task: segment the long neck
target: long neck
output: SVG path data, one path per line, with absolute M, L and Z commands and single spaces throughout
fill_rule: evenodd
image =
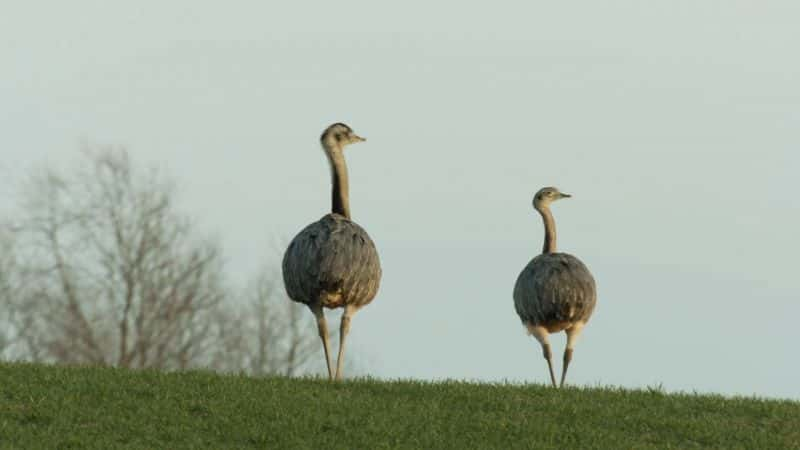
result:
M 542 252 L 545 253 L 556 253 L 556 231 L 554 218 L 548 206 L 544 205 L 537 208 L 543 219 L 545 234 Z
M 342 149 L 338 147 L 326 148 L 326 153 L 328 157 L 331 168 L 332 180 L 332 213 L 338 214 L 350 219 L 349 192 L 349 186 L 347 168 Z

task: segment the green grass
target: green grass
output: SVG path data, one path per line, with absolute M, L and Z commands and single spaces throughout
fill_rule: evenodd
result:
M 0 364 L 0 448 L 290 448 L 331 448 L 354 449 L 399 448 L 499 448 L 660 448 L 800 448 L 800 406 L 798 402 L 700 395 L 668 395 L 659 392 L 579 388 L 557 390 L 537 385 L 514 385 L 437 382 L 356 380 L 337 384 L 315 379 L 257 378 L 218 375 L 205 372 L 169 373 L 98 368 L 77 368 L 19 364 Z

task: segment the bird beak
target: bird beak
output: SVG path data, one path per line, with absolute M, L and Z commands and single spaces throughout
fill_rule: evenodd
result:
M 564 193 L 560 193 L 560 198 L 571 198 L 572 196 L 572 195 Z
M 366 141 L 366 139 L 357 135 L 353 134 L 352 137 L 353 142 L 355 143 L 362 142 Z

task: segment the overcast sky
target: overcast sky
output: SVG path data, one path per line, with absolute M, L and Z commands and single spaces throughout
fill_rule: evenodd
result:
M 377 299 L 353 318 L 349 352 L 362 357 L 376 376 L 546 382 L 548 373 L 537 342 L 527 336 L 514 311 L 511 293 L 518 273 L 541 248 L 542 222 L 530 205 L 535 190 L 552 184 L 575 196 L 554 205 L 560 250 L 579 256 L 596 275 L 599 306 L 576 348 L 568 382 L 636 387 L 661 384 L 667 389 L 800 398 L 798 235 L 800 228 L 800 3 L 795 1 L 547 2 L 485 2 L 473 7 L 459 1 L 213 2 L 180 1 L 76 2 L 5 2 L 0 22 L 0 173 L 5 181 L 43 160 L 58 165 L 76 159 L 82 142 L 126 145 L 138 163 L 165 166 L 179 183 L 183 209 L 224 241 L 231 271 L 246 278 L 266 261 L 278 261 L 272 243 L 286 240 L 330 209 L 329 172 L 317 139 L 330 122 L 343 121 L 369 140 L 348 150 L 353 218 L 371 234 L 381 254 L 384 276 Z M 10 182 L 3 181 L 3 207 L 14 201 Z M 553 338 L 559 368 L 564 335 Z

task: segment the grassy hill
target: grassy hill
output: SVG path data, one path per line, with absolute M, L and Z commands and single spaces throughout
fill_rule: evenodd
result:
M 75 368 L 20 364 L 0 364 L 0 448 L 265 448 L 332 448 L 365 449 L 388 448 L 584 448 L 800 448 L 800 403 L 795 402 L 699 395 L 667 395 L 658 392 L 578 388 L 556 390 L 537 385 L 508 385 L 453 382 L 431 383 L 408 381 L 384 382 L 365 379 L 336 384 L 314 379 L 258 378 L 219 375 L 203 372 L 167 373 L 99 368 Z

